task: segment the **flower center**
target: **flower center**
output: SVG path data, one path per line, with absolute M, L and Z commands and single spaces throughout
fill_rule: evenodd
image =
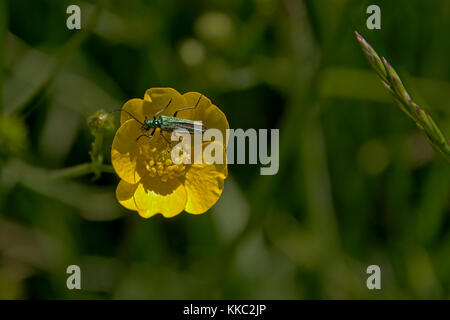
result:
M 171 159 L 171 149 L 167 146 L 166 150 L 159 150 L 155 147 L 151 148 L 147 154 L 146 165 L 146 169 L 151 177 L 159 176 L 162 182 L 166 182 L 170 179 L 174 179 L 181 176 L 184 176 L 186 168 L 183 163 L 179 164 L 174 164 Z

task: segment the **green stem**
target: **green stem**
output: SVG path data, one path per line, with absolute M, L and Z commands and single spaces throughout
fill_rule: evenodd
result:
M 416 124 L 424 133 L 427 139 L 434 149 L 442 154 L 446 160 L 450 161 L 450 141 L 444 135 L 431 116 L 422 108 L 413 101 L 408 93 L 396 71 L 384 57 L 380 57 L 370 45 L 359 33 L 355 31 L 357 40 L 361 46 L 364 53 L 370 64 L 382 80 L 382 82 L 392 95 L 402 111 L 413 120 Z
M 70 167 L 56 170 L 52 171 L 49 175 L 52 179 L 70 179 L 93 173 L 99 172 L 114 173 L 114 169 L 110 165 L 90 163 L 86 163 L 77 165 Z

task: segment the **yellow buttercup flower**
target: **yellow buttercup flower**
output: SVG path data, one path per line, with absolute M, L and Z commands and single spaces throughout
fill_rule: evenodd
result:
M 126 112 L 122 112 L 120 121 L 121 125 L 114 138 L 111 152 L 112 164 L 116 172 L 121 179 L 116 191 L 116 196 L 121 205 L 128 209 L 137 211 L 142 217 L 148 218 L 159 213 L 166 217 L 172 217 L 184 211 L 193 214 L 200 214 L 205 212 L 215 204 L 223 191 L 224 180 L 227 176 L 227 165 L 225 160 L 222 164 L 195 163 L 189 164 L 173 164 L 171 157 L 171 147 L 168 143 L 172 134 L 157 129 L 151 140 L 145 137 L 135 140 L 141 135 L 150 133 L 144 131 L 140 123 L 134 119 Z M 208 129 L 214 128 L 220 130 L 224 139 L 229 126 L 224 113 L 207 98 L 199 93 L 189 92 L 182 95 L 174 89 L 168 88 L 153 88 L 146 91 L 143 99 L 132 99 L 126 102 L 122 109 L 127 111 L 142 123 L 146 117 L 152 118 L 154 114 L 166 107 L 168 102 L 171 101 L 168 107 L 159 115 L 173 116 L 175 111 L 198 104 L 195 109 L 183 110 L 176 116 L 185 119 L 200 121 Z M 226 146 L 221 144 L 224 156 Z M 203 142 L 202 149 L 209 144 Z

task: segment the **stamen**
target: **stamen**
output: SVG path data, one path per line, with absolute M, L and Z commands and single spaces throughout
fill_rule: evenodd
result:
M 174 164 L 171 159 L 171 153 L 164 150 L 157 151 L 157 149 L 153 147 L 154 148 L 149 149 L 144 153 L 146 157 L 146 163 L 145 167 L 150 177 L 160 177 L 161 182 L 166 182 L 173 179 L 184 176 L 186 168 L 183 163 L 179 164 Z M 185 154 L 182 155 L 185 157 Z

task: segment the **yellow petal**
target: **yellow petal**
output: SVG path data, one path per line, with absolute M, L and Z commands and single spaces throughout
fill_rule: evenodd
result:
M 176 110 L 178 110 L 187 106 L 185 98 L 177 91 L 171 88 L 151 88 L 146 91 L 144 96 L 144 100 L 151 104 L 151 108 L 153 112 L 152 115 L 155 113 L 166 108 L 164 111 L 158 115 L 165 115 L 172 116 Z M 169 104 L 167 108 L 166 107 Z
M 194 106 L 198 103 L 197 108 L 190 110 L 182 111 L 176 116 L 183 117 L 187 119 L 196 120 L 202 121 L 202 123 L 207 129 L 214 128 L 218 129 L 222 132 L 223 140 L 224 145 L 227 140 L 227 133 L 226 129 L 229 129 L 229 125 L 227 119 L 225 115 L 217 106 L 213 105 L 209 99 L 203 95 L 197 92 L 188 92 L 183 95 L 185 98 L 188 106 Z M 199 99 L 201 95 L 201 99 Z
M 182 212 L 185 207 L 187 199 L 187 194 L 184 186 L 178 180 L 174 179 L 163 182 L 158 178 L 145 177 L 140 183 L 134 194 L 135 204 L 140 215 L 145 218 L 148 218 L 160 212 L 166 218 L 172 217 Z
M 126 182 L 123 180 L 121 180 L 118 185 L 116 189 L 116 197 L 120 204 L 126 208 L 128 209 L 137 211 L 136 203 L 135 202 L 134 195 L 139 184 L 130 184 Z
M 226 177 L 226 164 L 220 165 L 211 165 L 204 164 L 200 165 L 192 165 L 186 174 L 185 186 L 188 196 L 185 211 L 192 214 L 200 214 L 205 212 L 215 204 L 219 198 L 223 190 L 224 184 L 224 180 Z
M 203 111 L 205 110 L 211 106 L 211 100 L 202 94 L 197 92 L 188 92 L 184 94 L 183 95 L 186 101 L 187 105 L 187 106 L 192 107 L 196 106 L 195 109 L 189 109 L 185 111 L 181 111 L 179 115 L 182 115 L 188 119 L 196 120 L 190 117 L 197 114 L 201 113 L 205 112 Z
M 214 141 L 210 141 L 212 142 L 203 142 L 202 147 L 202 164 L 206 165 L 209 164 L 213 164 L 217 165 L 216 169 L 217 169 L 222 173 L 224 174 L 225 178 L 226 178 L 228 174 L 226 150 L 222 143 Z M 208 159 L 204 158 L 210 156 L 209 154 L 211 150 L 218 150 L 221 146 L 222 150 L 222 160 L 216 159 L 216 155 L 215 153 L 211 155 L 214 158 L 211 160 L 217 160 L 217 163 L 212 162 L 214 163 L 207 162 Z M 217 158 L 219 158 L 219 155 L 217 155 Z
M 129 183 L 133 184 L 137 183 L 141 179 L 142 173 L 140 174 L 136 168 L 140 155 L 140 146 L 136 141 L 137 137 L 142 134 L 142 131 L 139 124 L 134 120 L 127 120 L 117 131 L 113 140 L 111 152 L 111 159 L 113 167 L 120 178 Z
M 134 99 L 129 100 L 123 105 L 122 110 L 128 111 L 126 112 L 121 112 L 120 121 L 121 125 L 125 123 L 128 120 L 133 119 L 131 115 L 132 115 L 140 121 L 142 122 L 144 120 L 143 105 L 144 100 L 136 98 Z

